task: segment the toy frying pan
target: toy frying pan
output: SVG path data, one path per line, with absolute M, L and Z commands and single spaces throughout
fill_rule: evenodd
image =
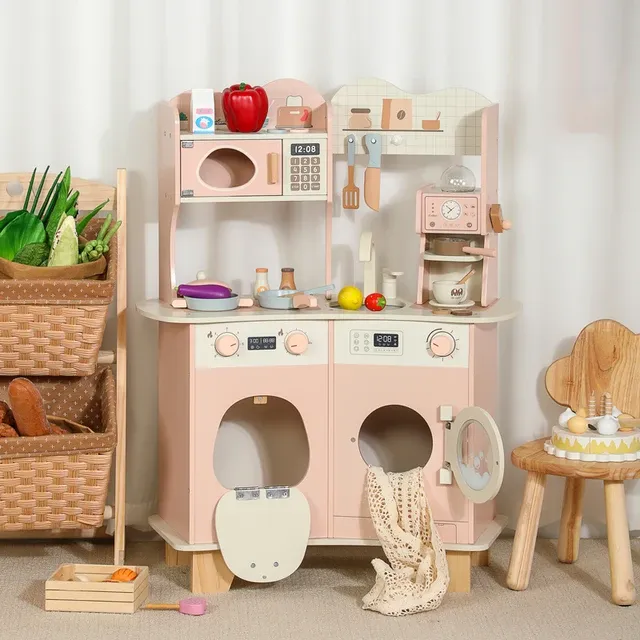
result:
M 300 290 L 268 290 L 257 294 L 258 301 L 261 307 L 269 309 L 282 310 L 309 308 L 317 307 L 317 300 L 311 295 L 333 290 L 336 287 L 333 284 L 302 291 Z
M 188 309 L 198 311 L 230 311 L 240 307 L 245 308 L 253 306 L 253 298 L 242 298 L 236 294 L 232 293 L 229 297 L 223 298 L 196 298 L 184 296 Z

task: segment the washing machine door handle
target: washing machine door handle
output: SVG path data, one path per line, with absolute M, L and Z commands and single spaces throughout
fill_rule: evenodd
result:
M 463 495 L 475 503 L 484 503 L 494 498 L 500 489 L 504 478 L 505 463 L 504 448 L 497 424 L 488 412 L 478 407 L 468 407 L 459 412 L 451 424 L 451 428 L 445 430 L 445 462 L 450 468 Z

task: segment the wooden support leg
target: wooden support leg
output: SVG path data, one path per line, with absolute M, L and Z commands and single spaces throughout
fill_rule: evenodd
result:
M 471 562 L 472 566 L 489 566 L 490 562 L 490 554 L 489 549 L 482 551 L 472 552 L 471 557 Z
M 623 481 L 604 481 L 606 515 L 611 579 L 612 601 L 619 605 L 629 605 L 635 602 L 636 596 L 630 547 L 628 522 L 626 512 L 624 485 Z
M 177 551 L 167 543 L 165 543 L 165 564 L 169 567 L 188 566 L 191 560 L 189 552 L 181 551 Z
M 220 551 L 207 551 L 205 552 L 193 552 L 191 555 L 191 592 L 198 594 L 221 593 L 229 591 L 234 576 L 228 568 L 223 559 Z
M 461 592 L 466 593 L 470 592 L 471 586 L 471 569 L 472 563 L 471 558 L 472 552 L 446 551 L 450 576 L 450 582 L 448 592 Z
M 585 480 L 581 478 L 566 478 L 558 544 L 557 553 L 559 561 L 565 563 L 573 563 L 578 559 L 581 524 L 582 520 L 583 503 L 585 484 Z
M 544 494 L 544 490 L 546 482 L 546 475 L 535 472 L 528 472 L 522 504 L 517 524 L 507 578 L 507 586 L 513 590 L 523 590 L 528 587 L 530 576 L 537 533 Z

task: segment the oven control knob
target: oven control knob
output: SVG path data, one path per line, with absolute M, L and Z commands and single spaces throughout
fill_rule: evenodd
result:
M 237 336 L 231 333 L 223 333 L 215 338 L 214 348 L 217 354 L 223 357 L 230 357 L 237 353 L 239 346 L 239 341 Z
M 287 334 L 284 341 L 285 348 L 287 352 L 293 355 L 300 355 L 306 351 L 309 344 L 308 336 L 303 332 L 295 329 Z
M 443 330 L 435 331 L 429 338 L 428 347 L 434 357 L 440 357 L 442 358 L 450 356 L 456 349 L 456 341 L 452 334 Z

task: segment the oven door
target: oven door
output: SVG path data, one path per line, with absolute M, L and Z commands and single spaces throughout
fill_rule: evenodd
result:
M 485 503 L 494 498 L 501 487 L 504 475 L 505 462 L 503 445 L 497 425 L 489 413 L 479 407 L 468 407 L 459 412 L 445 435 L 445 462 L 449 464 L 461 492 L 474 503 Z
M 278 140 L 245 140 L 224 139 L 220 140 L 182 140 L 181 145 L 181 198 L 245 196 L 249 197 L 282 196 L 282 142 Z

